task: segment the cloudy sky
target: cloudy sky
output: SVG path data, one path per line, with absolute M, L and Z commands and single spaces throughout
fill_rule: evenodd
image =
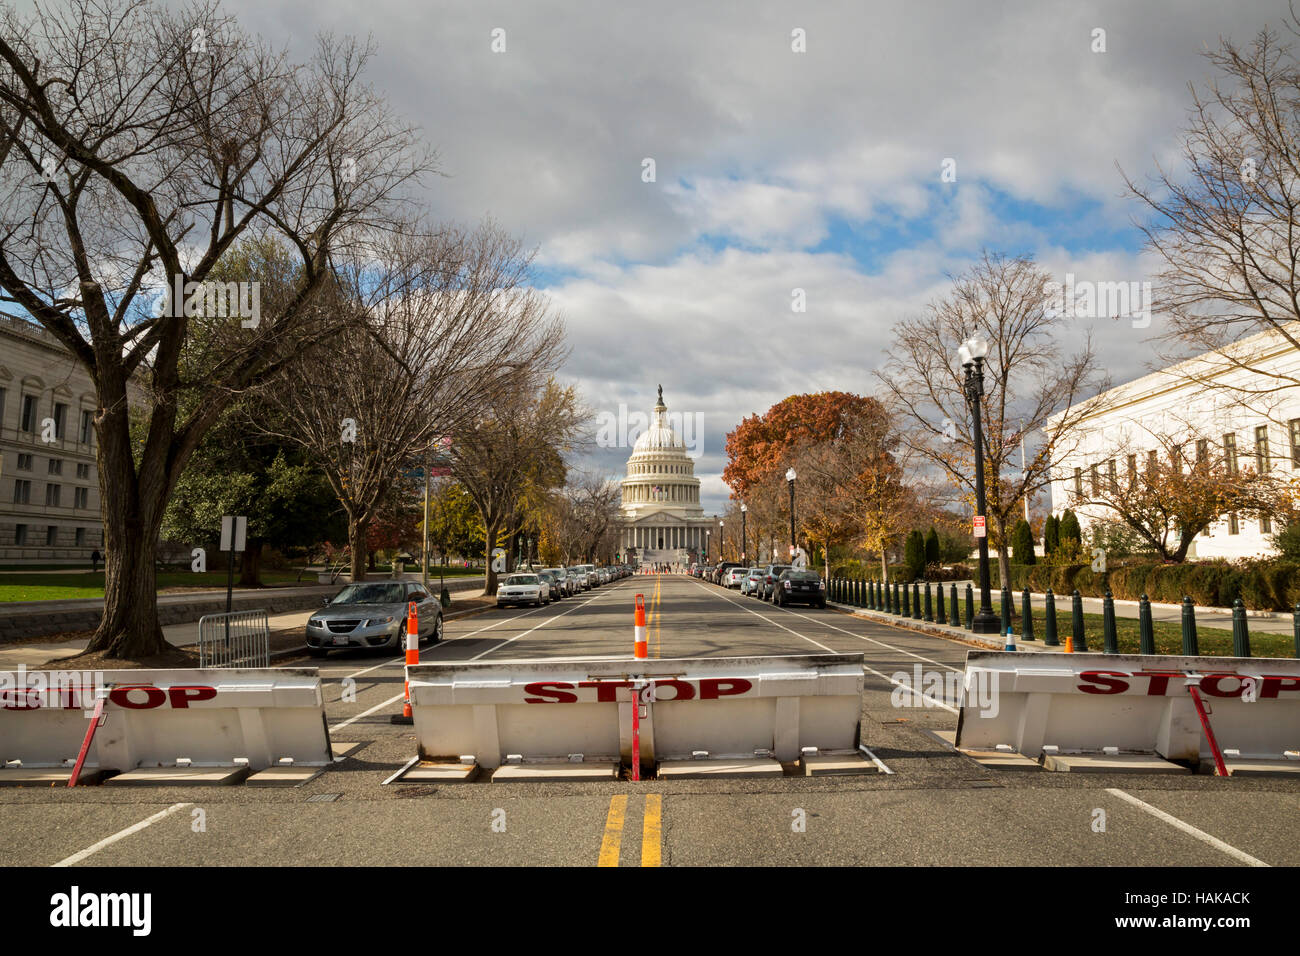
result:
M 439 150 L 445 177 L 431 181 L 427 202 L 439 216 L 470 222 L 488 214 L 537 249 L 537 278 L 566 320 L 572 354 L 564 370 L 598 413 L 648 410 L 660 382 L 670 408 L 703 423 L 697 465 L 708 510 L 724 507 L 724 437 L 741 419 L 797 392 L 837 389 L 870 394 L 891 326 L 944 291 L 983 249 L 1033 256 L 1054 273 L 1098 281 L 1142 281 L 1149 272 L 1120 170 L 1143 179 L 1159 164 L 1175 165 L 1191 85 L 1214 77 L 1203 51 L 1226 37 L 1246 44 L 1264 24 L 1281 25 L 1285 2 L 1002 3 L 992 2 L 678 2 L 355 0 L 229 0 L 225 6 L 247 27 L 305 57 L 318 31 L 374 36 L 379 52 L 369 77 Z M 1143 332 L 1111 319 L 1084 320 L 1116 382 L 1141 374 L 1154 356 L 1145 339 L 1161 329 L 1159 315 Z M 586 466 L 620 474 L 627 448 L 595 449 Z M 805 290 L 806 312 L 792 312 L 793 289 Z M 645 159 L 654 159 L 654 182 L 644 182 Z M 802 31 L 806 52 L 794 52 L 794 31 Z M 943 182 L 945 159 L 957 178 Z M 1094 52 L 1101 28 L 1106 52 Z

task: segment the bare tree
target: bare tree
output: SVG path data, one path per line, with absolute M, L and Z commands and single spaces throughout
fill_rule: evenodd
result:
M 515 376 L 511 388 L 473 422 L 457 431 L 451 455 L 453 474 L 475 501 L 482 521 L 488 558 L 484 595 L 496 594 L 497 577 L 490 560 L 491 552 L 501 539 L 516 532 L 530 513 L 539 512 L 543 498 L 564 483 L 566 471 L 564 456 L 575 446 L 587 417 L 573 387 L 560 387 L 553 379 L 539 381 L 539 369 L 521 369 Z
M 518 369 L 553 368 L 562 358 L 562 333 L 544 298 L 524 285 L 530 260 L 517 242 L 489 223 L 472 232 L 448 228 L 432 236 L 404 229 L 391 234 L 383 247 L 371 247 L 363 258 L 336 265 L 344 300 L 362 316 L 359 324 L 305 357 L 305 375 L 296 369 L 264 390 L 282 430 L 273 434 L 304 447 L 325 472 L 348 517 L 353 581 L 364 580 L 366 528 L 400 472 L 445 437 L 452 441 L 516 383 Z
M 616 544 L 621 488 L 618 482 L 590 473 L 571 475 L 564 489 L 554 497 L 553 507 L 547 516 L 548 529 L 543 533 L 554 542 L 564 563 L 584 563 L 611 556 Z
M 13 318 L 39 322 L 88 369 L 100 403 L 95 423 L 106 554 L 105 614 L 87 650 L 118 658 L 146 656 L 166 649 L 156 613 L 155 554 L 160 525 L 171 490 L 198 442 L 237 395 L 338 329 L 345 318 L 320 310 L 317 294 L 329 276 L 329 260 L 341 247 L 390 221 L 404 190 L 434 162 L 360 78 L 373 50 L 350 41 L 322 38 L 309 65 L 296 65 L 243 32 L 210 1 L 170 11 L 143 0 L 73 0 L 23 16 L 7 7 L 0 14 L 0 286 Z M 231 317 L 194 283 L 205 283 L 223 256 L 244 238 L 278 235 L 299 259 L 289 289 L 258 316 Z M 238 329 L 214 339 L 228 346 L 199 367 L 183 367 L 181 358 L 195 329 L 217 319 Z M 133 445 L 127 408 L 134 392 L 144 394 L 144 428 Z M 181 290 L 163 316 L 154 313 L 158 287 Z
M 1300 234 L 1295 227 L 1300 218 L 1300 70 L 1293 49 L 1278 32 L 1266 29 L 1245 49 L 1227 40 L 1203 55 L 1220 75 L 1203 89 L 1191 88 L 1192 105 L 1182 139 L 1182 169 L 1158 168 L 1147 185 L 1137 185 L 1125 174 L 1129 189 L 1152 216 L 1139 224 L 1160 264 L 1153 304 L 1170 323 L 1159 339 L 1169 359 L 1192 350 L 1209 353 L 1202 362 L 1179 367 L 1177 373 L 1231 401 L 1270 415 L 1279 391 L 1300 386 L 1295 363 L 1260 363 L 1260 349 L 1240 347 L 1242 337 L 1270 331 L 1275 345 L 1300 350 Z M 1284 25 L 1292 38 L 1300 33 L 1294 9 Z
M 889 361 L 879 377 L 909 421 L 900 433 L 905 444 L 942 475 L 973 504 L 975 439 L 963 391 L 964 371 L 954 355 L 959 344 L 977 332 L 991 345 L 984 366 L 982 409 L 987 514 L 991 519 L 991 543 L 996 546 L 1003 587 L 1009 587 L 1009 537 L 1025 497 L 1050 484 L 1052 465 L 1068 456 L 1077 445 L 1081 400 L 1109 386 L 1106 377 L 1097 370 L 1090 339 L 1066 356 L 1059 341 L 1065 320 L 1051 312 L 1042 290 L 1051 277 L 1029 258 L 986 253 L 970 271 L 955 279 L 950 293 L 928 306 L 923 316 L 898 323 L 890 339 L 898 344 L 887 352 Z M 1038 442 L 1021 470 L 1019 462 L 1021 435 L 1036 435 Z M 1095 414 L 1099 407 L 1094 400 L 1088 411 Z

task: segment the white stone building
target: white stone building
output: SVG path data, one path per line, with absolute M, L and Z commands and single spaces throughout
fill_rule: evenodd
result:
M 690 563 L 702 555 L 706 546 L 706 533 L 712 531 L 711 549 L 716 556 L 719 544 L 716 518 L 705 516 L 700 501 L 700 480 L 694 476 L 694 463 L 683 440 L 666 420 L 667 410 L 660 387 L 651 424 L 637 439 L 627 463 L 626 477 L 622 480 L 620 550 L 636 556 L 640 563 Z
M 1058 516 L 1067 508 L 1073 508 L 1085 532 L 1098 518 L 1116 519 L 1115 513 L 1103 507 L 1075 505 L 1094 485 L 1127 480 L 1127 476 L 1146 469 L 1153 456 L 1167 455 L 1170 439 L 1181 443 L 1183 460 L 1222 459 L 1228 468 L 1250 468 L 1300 480 L 1300 352 L 1279 333 L 1265 332 L 1247 338 L 1220 352 L 1208 352 L 1103 392 L 1073 410 L 1082 417 L 1070 440 L 1078 445 L 1052 470 L 1051 511 Z M 1243 557 L 1270 554 L 1273 549 L 1268 539 L 1273 530 L 1269 521 L 1226 515 L 1195 539 L 1188 557 Z M 1293 336 L 1300 332 L 1300 323 L 1294 323 Z

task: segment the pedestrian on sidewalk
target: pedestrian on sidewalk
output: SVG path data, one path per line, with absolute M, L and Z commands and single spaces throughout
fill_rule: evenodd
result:
M 94 549 L 91 554 L 92 568 L 92 573 L 97 572 L 98 563 L 101 559 L 101 555 L 98 549 Z

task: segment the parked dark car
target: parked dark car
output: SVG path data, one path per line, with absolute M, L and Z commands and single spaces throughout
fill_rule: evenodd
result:
M 825 586 L 819 575 L 814 571 L 790 569 L 782 573 L 777 579 L 773 597 L 774 604 L 783 607 L 792 603 L 805 603 L 822 608 L 826 607 Z
M 740 563 L 734 562 L 720 562 L 714 569 L 711 579 L 715 584 L 724 585 L 727 572 L 729 572 L 732 568 L 741 567 Z
M 768 600 L 772 599 L 777 579 L 784 572 L 791 569 L 791 565 L 773 564 L 766 567 L 763 581 L 759 590 L 755 595 L 762 600 Z

